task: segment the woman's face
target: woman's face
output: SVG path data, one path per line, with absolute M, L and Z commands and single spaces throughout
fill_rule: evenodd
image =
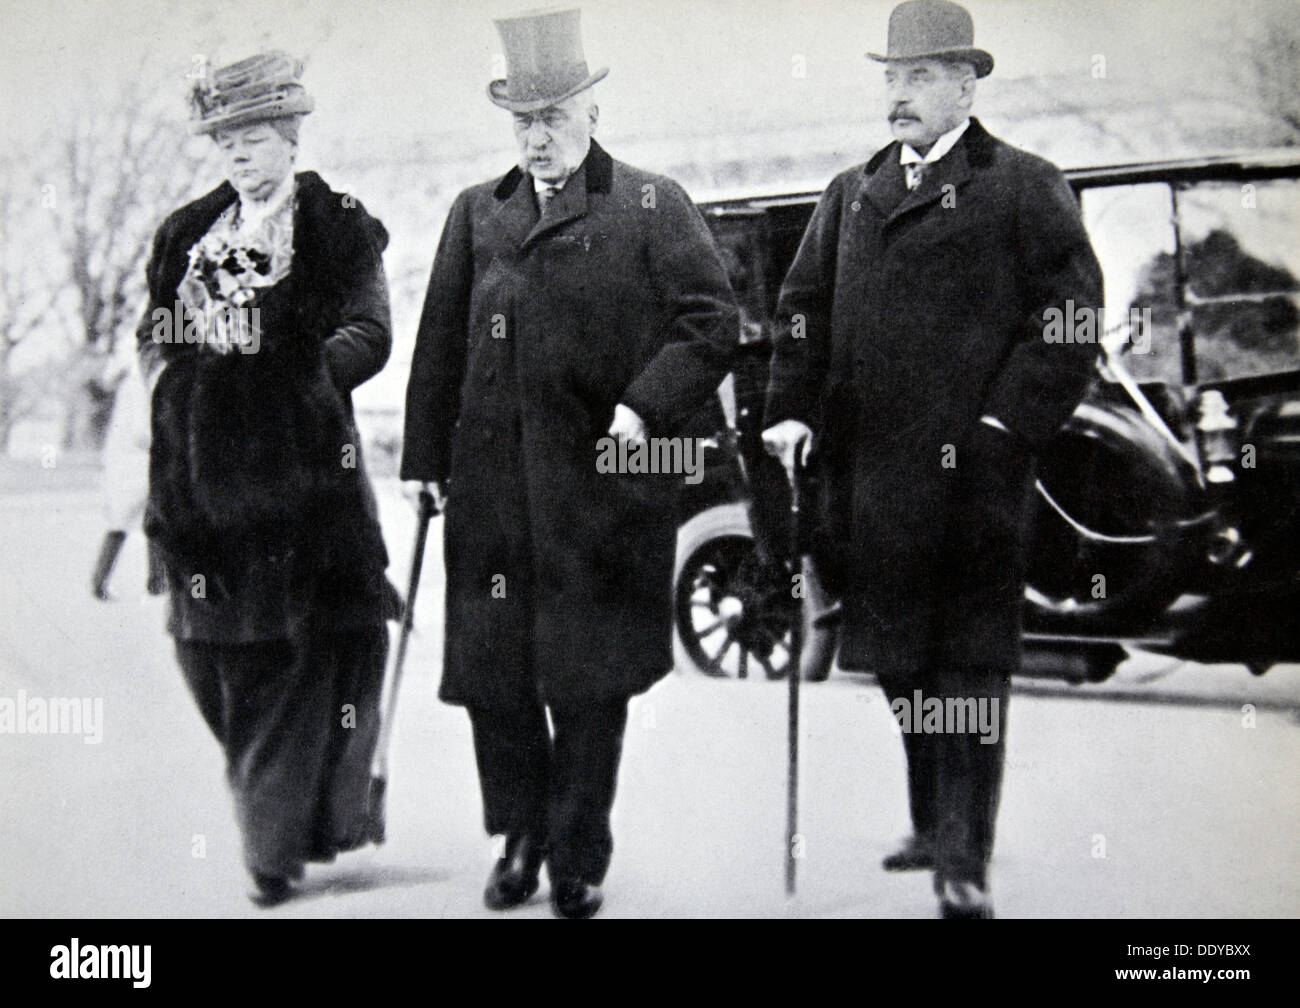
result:
M 215 131 L 213 138 L 222 158 L 226 177 L 234 188 L 243 196 L 259 200 L 268 198 L 276 188 L 289 174 L 292 169 L 296 146 L 281 136 L 269 123 L 263 122 Z

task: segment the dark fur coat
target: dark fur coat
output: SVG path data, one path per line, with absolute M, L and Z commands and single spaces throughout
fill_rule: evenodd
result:
M 200 344 L 156 341 L 158 311 L 173 312 L 191 249 L 237 196 L 228 182 L 171 214 L 156 234 L 147 272 L 151 303 L 137 335 L 142 352 L 167 362 L 153 392 L 149 498 L 144 530 L 163 547 L 173 587 L 172 632 L 182 638 L 236 643 L 287 637 L 322 626 L 343 627 L 377 620 L 385 594 L 386 557 L 373 495 L 361 464 L 350 390 L 383 367 L 391 341 L 381 255 L 388 238 L 383 226 L 353 199 L 332 191 L 314 172 L 297 175 L 292 267 L 285 278 L 257 295 L 260 335 L 257 352 L 220 354 Z

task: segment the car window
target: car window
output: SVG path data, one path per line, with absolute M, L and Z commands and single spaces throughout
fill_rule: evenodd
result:
M 761 211 L 712 214 L 709 222 L 740 311 L 742 344 L 767 339 L 769 320 L 766 306 L 768 299 L 763 258 L 765 218 Z
M 1287 179 L 1195 184 L 1178 190 L 1177 199 L 1186 281 L 1186 299 L 1194 328 L 1200 381 L 1216 381 L 1300 369 L 1300 180 Z
M 1126 342 L 1125 364 L 1138 380 L 1182 383 L 1173 264 L 1175 237 L 1173 218 L 1173 194 L 1166 183 L 1090 187 L 1082 192 L 1081 202 L 1085 225 L 1104 273 L 1104 331 Z

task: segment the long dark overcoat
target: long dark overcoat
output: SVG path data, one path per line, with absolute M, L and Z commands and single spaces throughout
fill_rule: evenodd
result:
M 739 330 L 737 310 L 714 241 L 700 214 L 675 182 L 615 161 L 594 142 L 584 163 L 539 218 L 531 178 L 515 168 L 502 178 L 467 189 L 454 201 L 437 251 L 417 339 L 406 403 L 402 478 L 450 481 L 444 541 L 447 584 L 446 644 L 440 697 L 457 704 L 511 704 L 529 696 L 570 704 L 641 693 L 671 668 L 671 583 L 676 531 L 675 495 L 683 476 L 598 473 L 597 451 L 620 401 L 641 415 L 652 437 L 666 437 L 715 390 L 728 368 Z
M 793 417 L 811 425 L 827 484 L 825 523 L 837 545 L 846 604 L 840 664 L 914 676 L 923 663 L 940 661 L 1011 669 L 1018 658 L 1026 506 L 1035 453 L 1070 415 L 1088 386 L 1097 347 L 1086 343 L 1047 342 L 1045 310 L 1080 311 L 1102 304 L 1101 275 L 1070 187 L 1054 165 L 991 137 L 974 118 L 957 145 L 930 168 L 916 192 L 907 191 L 896 142 L 835 178 L 820 200 L 781 291 L 765 425 Z M 979 421 L 993 415 L 1012 431 L 1009 436 Z

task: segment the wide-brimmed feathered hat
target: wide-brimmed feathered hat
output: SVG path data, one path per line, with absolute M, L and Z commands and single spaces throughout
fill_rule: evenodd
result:
M 248 58 L 222 68 L 208 71 L 196 81 L 191 92 L 191 131 L 197 134 L 210 133 L 218 129 L 287 116 L 305 115 L 313 110 L 314 103 L 300 82 L 304 64 L 281 51 L 269 51 Z
M 488 84 L 488 96 L 493 103 L 512 112 L 533 112 L 555 104 L 594 85 L 608 74 L 608 67 L 590 73 L 583 49 L 580 31 L 580 9 L 573 8 L 538 11 L 494 21 L 504 46 L 507 77 Z
M 947 0 L 908 0 L 895 7 L 889 19 L 887 49 L 885 54 L 867 53 L 871 59 L 883 62 L 912 59 L 935 58 L 966 61 L 974 65 L 977 77 L 983 78 L 992 71 L 994 64 L 992 54 L 974 47 L 974 28 L 971 16 L 965 8 Z

